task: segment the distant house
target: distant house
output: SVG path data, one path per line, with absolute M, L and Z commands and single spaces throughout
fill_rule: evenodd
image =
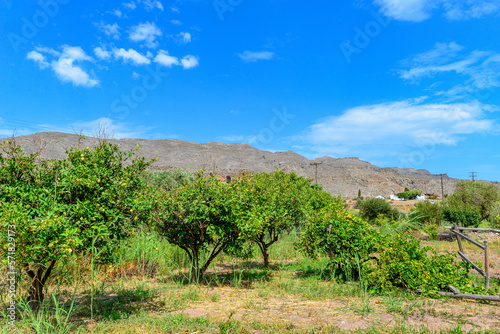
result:
M 403 201 L 404 199 L 397 197 L 399 196 L 394 195 L 390 195 L 390 200 L 399 201 Z
M 426 195 L 420 195 L 422 196 L 417 196 L 416 199 L 418 201 L 422 201 L 426 199 Z
M 378 195 L 380 196 L 377 196 L 374 198 L 381 199 L 385 200 L 385 197 Z

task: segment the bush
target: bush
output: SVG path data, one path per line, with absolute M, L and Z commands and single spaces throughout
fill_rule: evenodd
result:
M 319 255 L 324 255 L 328 256 L 330 269 L 341 279 L 350 279 L 359 277 L 359 271 L 360 267 L 364 262 L 368 261 L 377 250 L 381 242 L 382 237 L 376 229 L 358 217 L 350 215 L 344 210 L 342 206 L 336 204 L 319 212 L 306 223 L 305 228 L 301 235 L 300 241 L 297 243 L 296 247 L 314 259 Z
M 448 207 L 443 207 L 443 219 L 451 223 L 456 223 L 462 227 L 476 227 L 479 225 L 481 218 L 479 214 L 475 212 L 468 211 L 461 209 L 452 208 Z
M 143 177 L 146 183 L 150 186 L 154 188 L 166 191 L 169 191 L 181 186 L 188 184 L 194 181 L 194 176 L 188 172 L 180 169 L 178 169 L 171 171 L 147 171 Z
M 361 217 L 366 220 L 373 222 L 382 214 L 385 217 L 391 219 L 397 219 L 402 215 L 398 210 L 393 208 L 389 203 L 382 199 L 372 198 L 373 199 L 359 200 L 357 202 L 357 206 L 360 210 Z
M 423 224 L 430 225 L 428 224 L 438 225 L 443 218 L 443 214 L 441 206 L 427 202 L 419 202 L 415 204 L 415 209 L 413 209 L 411 213 L 411 217 Z
M 412 191 L 406 191 L 395 195 L 402 199 L 409 200 L 414 199 L 422 194 L 422 190 L 416 190 Z
M 414 291 L 420 288 L 426 295 L 432 295 L 439 291 L 447 291 L 450 284 L 464 293 L 485 293 L 486 289 L 482 287 L 475 287 L 467 275 L 471 265 L 465 262 L 456 262 L 453 254 L 438 255 L 429 247 L 421 247 L 419 240 L 410 236 L 406 237 L 398 236 L 381 247 L 377 260 L 367 262 L 363 268 L 363 276 L 375 290 L 391 290 L 395 288 L 402 288 Z

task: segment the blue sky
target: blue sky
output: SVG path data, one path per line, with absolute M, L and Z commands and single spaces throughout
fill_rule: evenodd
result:
M 102 123 L 118 138 L 179 139 L 200 142 L 246 142 L 257 148 L 274 151 L 292 150 L 309 158 L 327 155 L 335 157 L 357 157 L 382 167 L 402 167 L 421 168 L 459 178 L 468 178 L 470 172 L 477 172 L 479 179 L 500 181 L 499 118 L 500 98 L 500 0 L 357 0 L 353 1 L 223 0 L 136 0 L 99 2 L 72 0 L 0 1 L 0 136 L 23 135 L 42 131 L 81 132 L 92 135 Z

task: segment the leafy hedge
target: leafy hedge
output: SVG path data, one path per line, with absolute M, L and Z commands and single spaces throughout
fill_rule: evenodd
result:
M 402 199 L 409 200 L 414 199 L 422 194 L 422 190 L 415 190 L 411 191 L 406 191 L 395 195 Z
M 319 255 L 326 255 L 329 259 L 328 265 L 333 274 L 339 279 L 360 279 L 367 283 L 373 291 L 387 291 L 397 289 L 405 289 L 411 291 L 419 289 L 426 295 L 438 296 L 436 291 L 446 291 L 450 284 L 465 293 L 478 293 L 495 292 L 475 285 L 468 275 L 470 268 L 469 264 L 455 261 L 455 255 L 448 253 L 439 255 L 429 247 L 422 247 L 418 239 L 400 233 L 393 236 L 382 234 L 379 230 L 358 217 L 350 215 L 339 206 L 331 206 L 330 208 L 322 210 L 306 223 L 305 228 L 297 245 L 299 249 L 313 258 Z
M 478 213 L 461 209 L 447 207 L 443 207 L 443 219 L 452 223 L 456 223 L 460 226 L 465 227 L 476 227 L 479 225 L 481 218 Z
M 468 276 L 471 264 L 454 261 L 455 256 L 450 253 L 439 255 L 429 247 L 422 247 L 419 240 L 410 236 L 398 236 L 381 247 L 377 261 L 371 261 L 364 266 L 363 276 L 375 290 L 391 290 L 395 288 L 403 288 L 413 291 L 420 288 L 425 295 L 432 295 L 439 291 L 447 291 L 450 284 L 464 293 L 485 293 L 486 289 L 482 287 L 475 287 Z

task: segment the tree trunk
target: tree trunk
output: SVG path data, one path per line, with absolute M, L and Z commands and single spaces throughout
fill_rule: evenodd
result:
M 259 247 L 263 256 L 264 262 L 264 268 L 268 268 L 270 264 L 269 259 L 269 250 L 270 246 L 274 244 L 278 239 L 278 235 L 271 235 L 271 241 L 268 243 L 265 242 L 265 235 L 263 234 L 258 238 L 260 239 L 255 240 Z
M 32 282 L 28 290 L 28 294 L 27 301 L 32 311 L 36 313 L 39 309 L 42 302 L 44 298 L 43 289 L 47 280 L 50 275 L 53 268 L 54 269 L 55 261 L 51 261 L 49 267 L 45 270 L 44 266 L 40 266 L 33 271 L 29 269 L 27 272 L 32 281 Z
M 44 297 L 43 292 L 42 275 L 43 271 L 40 267 L 36 272 L 31 284 L 28 290 L 28 295 L 27 300 L 28 304 L 33 312 L 38 312 L 39 307 L 42 302 Z
M 267 268 L 269 267 L 269 257 L 268 246 L 264 243 L 262 248 L 262 252 L 264 260 L 264 267 Z
M 192 257 L 192 261 L 189 278 L 191 283 L 194 282 L 198 283 L 200 279 L 200 274 L 199 259 L 199 255 L 197 251 L 194 251 Z

